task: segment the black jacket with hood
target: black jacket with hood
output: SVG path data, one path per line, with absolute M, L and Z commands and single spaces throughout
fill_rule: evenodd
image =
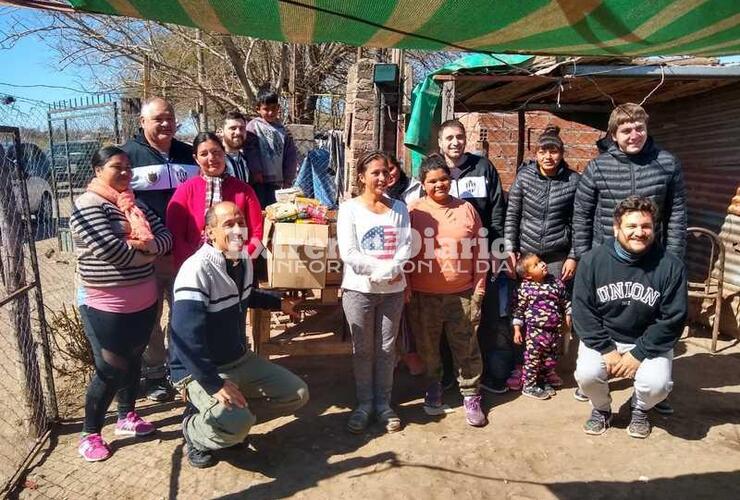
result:
M 606 238 L 613 236 L 613 212 L 618 203 L 632 195 L 648 197 L 656 203 L 659 211 L 656 220 L 655 236 L 668 251 L 680 258 L 685 254 L 687 217 L 685 186 L 680 162 L 675 156 L 655 145 L 650 136 L 641 152 L 635 155 L 629 155 L 621 151 L 609 137 L 596 142 L 602 154 L 589 162 L 580 180 L 576 194 L 573 219 L 575 255 L 580 258 L 595 245 L 601 244 Z
M 504 234 L 506 239 L 508 251 L 537 253 L 541 255 L 568 254 L 571 258 L 574 254 L 572 247 L 572 225 L 573 203 L 580 175 L 569 167 L 563 159 L 560 163 L 554 176 L 550 177 L 541 173 L 536 161 L 532 161 L 522 165 L 509 192 Z
M 464 163 L 459 166 L 461 172 L 457 180 L 452 180 L 450 194 L 470 202 L 476 209 L 482 221 L 482 226 L 488 229 L 488 242 L 493 243 L 496 239 L 504 237 L 504 222 L 506 210 L 502 187 L 497 171 L 488 159 L 474 154 L 466 153 Z
M 141 200 L 155 212 L 164 224 L 166 220 L 166 208 L 176 188 L 190 178 L 199 174 L 199 168 L 194 160 L 192 146 L 173 138 L 168 157 L 165 156 L 149 144 L 141 129 L 135 137 L 127 141 L 122 147 L 129 157 L 133 173 L 131 187 L 134 191 L 137 199 Z

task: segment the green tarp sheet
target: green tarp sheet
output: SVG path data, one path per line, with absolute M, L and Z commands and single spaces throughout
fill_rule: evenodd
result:
M 511 71 L 511 66 L 525 66 L 534 56 L 516 55 L 496 55 L 470 54 L 442 67 L 430 74 L 419 84 L 413 90 L 411 101 L 411 111 L 403 143 L 412 151 L 412 174 L 416 177 L 418 173 L 418 167 L 430 144 L 435 139 L 432 135 L 432 124 L 440 122 L 441 96 L 441 85 L 433 79 L 434 75 L 443 74 L 450 74 L 460 70 L 483 70 L 490 75 L 499 71 L 504 72 Z
M 128 16 L 202 28 L 210 31 L 301 43 L 342 42 L 359 46 L 439 50 L 459 49 L 475 52 L 576 55 L 621 55 L 634 56 L 682 54 L 703 55 L 726 55 L 740 53 L 740 0 L 383 0 L 68 0 L 79 11 Z

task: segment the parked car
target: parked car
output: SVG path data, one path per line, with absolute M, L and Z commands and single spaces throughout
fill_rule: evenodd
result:
M 36 227 L 36 237 L 53 234 L 55 221 L 54 215 L 53 192 L 49 182 L 51 166 L 47 156 L 37 145 L 30 143 L 21 143 L 20 151 L 24 169 L 23 174 L 27 190 L 31 215 Z M 5 163 L 4 168 L 15 168 L 18 155 L 14 144 L 7 145 L 0 145 L 0 165 Z M 16 180 L 13 184 L 14 195 L 18 201 L 21 196 L 20 185 Z
M 71 180 L 72 187 L 82 187 L 87 185 L 93 176 L 93 170 L 91 164 L 91 160 L 94 154 L 101 146 L 100 140 L 76 140 L 74 141 L 55 143 L 50 151 L 48 151 L 48 156 L 53 162 L 55 179 L 57 183 L 66 183 Z M 69 169 L 67 161 L 69 158 Z

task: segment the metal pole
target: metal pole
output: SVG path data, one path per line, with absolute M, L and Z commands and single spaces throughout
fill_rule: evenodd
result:
M 395 146 L 396 152 L 396 156 L 403 164 L 409 175 L 411 173 L 410 166 L 404 159 L 404 150 L 403 141 L 398 139 L 404 135 L 404 121 L 403 113 L 405 94 L 404 96 L 405 84 L 405 49 L 397 49 L 398 64 L 399 70 L 399 79 L 397 91 L 396 124 L 395 122 L 396 136 Z
M 61 236 L 58 229 L 60 225 L 60 209 L 59 200 L 56 177 L 56 169 L 55 152 L 53 134 L 53 123 L 50 110 L 47 114 L 49 138 L 49 147 L 51 158 L 52 191 L 56 210 L 56 221 L 53 227 L 57 228 L 56 234 L 58 249 L 61 253 L 62 247 Z
M 378 141 L 379 145 L 378 149 L 385 152 L 385 131 L 386 113 L 386 109 L 385 92 L 381 88 L 380 92 L 379 117 L 379 139 Z
M 114 131 L 115 142 L 117 145 L 121 143 L 121 136 L 119 126 L 119 105 L 118 101 L 114 101 L 113 104 Z
M 72 205 L 74 201 L 74 196 L 72 184 L 72 178 L 70 158 L 69 149 L 69 145 L 68 122 L 66 117 L 63 122 L 64 126 L 65 147 L 65 151 L 67 172 L 68 178 L 67 177 L 68 192 L 70 200 L 70 204 Z
M 373 125 L 375 149 L 379 151 L 381 142 L 380 135 L 380 127 L 381 107 L 379 94 L 381 90 L 376 86 L 374 86 L 376 105 L 374 108 L 374 121 Z

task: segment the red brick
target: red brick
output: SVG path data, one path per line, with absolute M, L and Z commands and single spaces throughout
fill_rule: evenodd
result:
M 504 143 L 514 141 L 516 140 L 517 130 L 503 129 L 499 128 L 499 129 L 488 130 L 489 143 Z

